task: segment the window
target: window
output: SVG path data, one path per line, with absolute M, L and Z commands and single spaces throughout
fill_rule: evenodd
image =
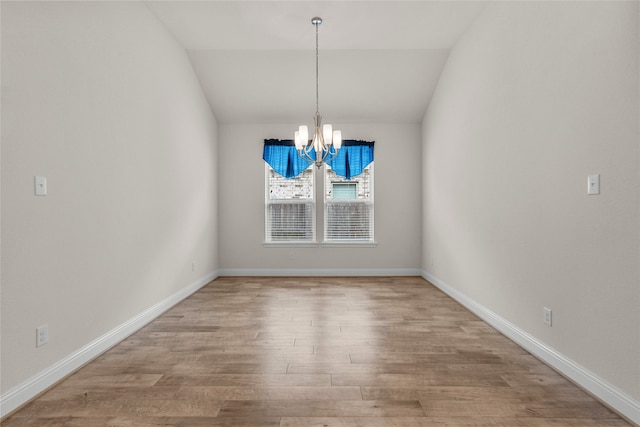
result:
M 332 197 L 335 201 L 337 199 L 344 200 L 351 200 L 357 198 L 357 183 L 332 182 Z
M 315 244 L 317 236 L 316 213 L 324 214 L 323 242 L 328 244 L 355 243 L 374 244 L 373 157 L 374 141 L 344 140 L 340 151 L 321 169 L 317 169 L 299 157 L 293 140 L 265 139 L 263 153 L 265 164 L 265 243 L 291 243 L 299 245 Z M 323 186 L 315 187 L 315 175 L 321 173 L 324 177 L 320 182 Z M 316 205 L 316 193 L 323 193 L 322 208 Z
M 275 172 L 273 168 L 265 163 L 266 174 L 265 183 L 265 235 L 265 242 L 315 242 L 315 210 L 314 169 L 310 167 L 294 178 L 287 179 Z
M 324 169 L 325 177 L 324 205 L 325 209 L 324 240 L 328 242 L 357 241 L 363 241 L 372 242 L 374 237 L 373 233 L 374 229 L 373 178 L 373 163 L 370 163 L 361 174 L 348 180 L 336 174 L 327 164 Z

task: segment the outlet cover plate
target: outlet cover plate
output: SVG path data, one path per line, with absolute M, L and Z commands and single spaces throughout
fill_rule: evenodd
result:
M 48 325 L 44 325 L 39 327 L 36 329 L 36 347 L 39 347 L 44 345 L 48 343 L 49 336 L 48 329 Z
M 552 310 L 546 307 L 544 307 L 543 310 L 543 320 L 544 324 L 551 327 L 552 325 Z

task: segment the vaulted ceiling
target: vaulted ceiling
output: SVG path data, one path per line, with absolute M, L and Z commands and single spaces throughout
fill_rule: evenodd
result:
M 145 3 L 186 50 L 202 85 L 216 118 L 222 123 L 285 123 L 311 121 L 315 110 L 315 28 L 311 23 L 311 17 L 320 16 L 325 21 L 319 28 L 320 111 L 326 120 L 333 123 L 364 122 L 420 122 L 451 48 L 485 7 L 486 2 L 476 1 L 235 1 L 150 1 Z

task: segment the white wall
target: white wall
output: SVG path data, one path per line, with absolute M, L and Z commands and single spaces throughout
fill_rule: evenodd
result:
M 219 127 L 220 178 L 219 191 L 220 248 L 220 267 L 223 274 L 418 274 L 420 270 L 421 223 L 420 178 L 420 126 L 416 124 L 351 124 L 331 123 L 341 130 L 345 139 L 375 140 L 375 238 L 378 246 L 361 248 L 312 247 L 284 248 L 264 247 L 264 163 L 262 159 L 263 139 L 268 138 L 291 139 L 292 133 L 299 124 L 224 124 Z M 289 260 L 289 252 L 294 252 L 295 260 Z
M 504 2 L 490 5 L 452 51 L 423 123 L 423 241 L 422 266 L 427 274 L 494 313 L 636 401 L 640 400 L 640 326 L 639 93 L 639 17 L 638 2 Z M 589 174 L 601 174 L 601 195 L 586 195 Z M 553 327 L 546 327 L 542 321 L 543 306 L 553 309 Z
M 2 393 L 5 397 L 11 390 L 111 330 L 214 272 L 217 267 L 216 123 L 183 50 L 142 4 L 127 2 L 2 2 L 2 326 Z M 34 174 L 48 177 L 48 197 L 34 197 Z M 49 325 L 50 343 L 36 349 L 35 329 L 44 323 Z

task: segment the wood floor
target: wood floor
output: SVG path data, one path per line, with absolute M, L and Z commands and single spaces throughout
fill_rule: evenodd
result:
M 4 427 L 23 426 L 185 426 L 377 427 L 458 426 L 629 426 L 625 421 L 503 336 L 421 278 L 401 277 L 393 278 L 219 278 L 1 423 Z

